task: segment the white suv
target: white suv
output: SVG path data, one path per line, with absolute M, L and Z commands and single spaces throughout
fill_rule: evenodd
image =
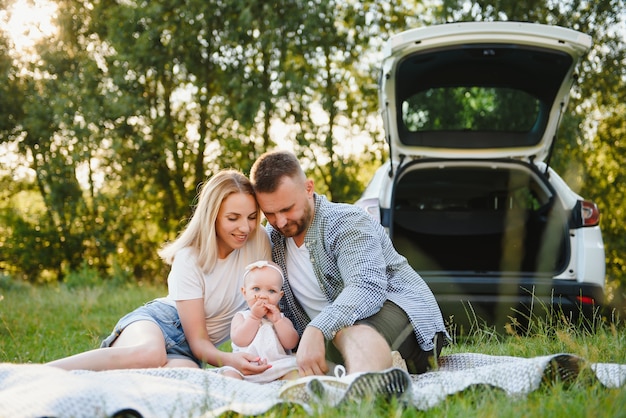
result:
M 550 155 L 574 76 L 574 67 L 591 46 L 591 37 L 566 28 L 519 22 L 473 22 L 440 25 L 411 30 L 392 36 L 385 47 L 380 84 L 380 103 L 391 158 L 377 172 L 357 203 L 385 225 L 397 249 L 428 282 L 446 317 L 459 332 L 477 321 L 499 326 L 518 321 L 524 325 L 529 317 L 555 311 L 573 319 L 590 318 L 604 301 L 605 259 L 597 206 L 574 193 L 549 165 Z

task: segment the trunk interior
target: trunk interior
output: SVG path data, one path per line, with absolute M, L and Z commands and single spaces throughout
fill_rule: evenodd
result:
M 514 162 L 448 162 L 442 164 L 418 162 L 406 167 L 399 175 L 393 194 L 390 233 L 397 250 L 407 258 L 414 269 L 423 274 L 434 273 L 528 276 L 554 276 L 566 268 L 569 258 L 569 213 L 564 209 L 547 181 L 527 164 Z

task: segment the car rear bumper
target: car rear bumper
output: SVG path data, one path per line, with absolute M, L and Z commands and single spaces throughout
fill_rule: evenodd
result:
M 554 317 L 566 318 L 576 324 L 588 324 L 593 322 L 604 301 L 604 292 L 602 287 L 596 284 L 554 279 L 485 277 L 456 277 L 430 276 L 425 275 L 424 278 L 432 290 L 440 306 L 444 319 L 455 329 L 452 331 L 463 333 L 470 329 L 485 325 L 502 329 L 510 323 L 527 325 L 530 319 Z

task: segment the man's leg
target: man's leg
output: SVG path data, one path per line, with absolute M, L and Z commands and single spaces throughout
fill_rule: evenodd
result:
M 397 368 L 392 368 L 393 363 L 391 349 L 384 336 L 370 325 L 358 324 L 339 331 L 333 341 L 344 360 L 347 375 L 345 377 L 350 383 L 341 399 L 341 403 L 359 401 L 365 398 L 382 397 L 388 399 L 396 398 L 401 399 L 409 392 L 412 384 L 409 374 L 404 370 Z
M 435 362 L 440 353 L 445 340 L 443 333 L 438 333 L 435 350 L 423 351 L 415 338 L 413 327 L 404 311 L 392 302 L 386 301 L 381 310 L 373 316 L 357 322 L 354 327 L 359 326 L 368 326 L 375 332 L 382 336 L 386 342 L 390 351 L 398 351 L 406 363 L 409 373 L 414 374 L 420 374 L 437 367 Z M 349 361 L 358 359 L 357 355 L 352 355 L 350 349 L 355 353 L 359 352 L 359 333 L 355 332 L 357 341 L 344 341 L 343 345 L 356 345 L 357 349 L 347 348 L 339 349 L 338 334 L 333 342 L 327 342 L 326 349 L 327 360 L 337 364 L 342 364 L 348 367 Z M 360 346 L 365 348 L 365 359 L 361 359 L 351 366 L 355 369 L 363 370 L 360 364 L 373 364 L 373 355 L 368 353 L 374 352 L 374 342 L 362 342 Z M 372 367 L 364 369 L 367 370 L 380 370 L 380 365 L 378 369 Z M 386 352 L 378 359 L 386 359 Z M 343 351 L 348 357 L 347 361 L 343 355 Z M 378 354 L 382 349 L 378 345 Z M 351 330 L 351 327 L 344 330 Z M 368 344 L 372 345 L 371 349 Z
M 281 391 L 281 397 L 290 398 L 292 392 L 301 397 L 301 392 L 314 399 L 319 399 L 332 405 L 336 405 L 347 402 L 361 401 L 362 399 L 378 397 L 403 399 L 411 390 L 411 378 L 407 372 L 399 368 L 392 368 L 393 363 L 390 347 L 384 336 L 369 324 L 357 324 L 350 327 L 345 328 L 338 332 L 332 342 L 327 342 L 327 360 L 345 365 L 344 375 L 335 369 L 336 382 L 348 386 L 344 389 L 339 389 L 321 377 L 298 381 L 294 383 L 285 385 Z
M 333 342 L 343 357 L 346 370 L 348 374 L 370 371 L 378 371 L 387 369 L 392 366 L 392 359 L 390 346 L 379 332 L 370 326 L 366 325 L 355 325 L 343 329 L 337 333 Z

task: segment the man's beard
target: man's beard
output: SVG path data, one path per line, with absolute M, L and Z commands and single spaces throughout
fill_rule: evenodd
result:
M 311 222 L 312 216 L 310 207 L 307 203 L 303 215 L 300 219 L 296 221 L 290 222 L 282 228 L 278 229 L 281 234 L 286 237 L 293 237 L 301 234 L 305 232 L 308 228 Z

